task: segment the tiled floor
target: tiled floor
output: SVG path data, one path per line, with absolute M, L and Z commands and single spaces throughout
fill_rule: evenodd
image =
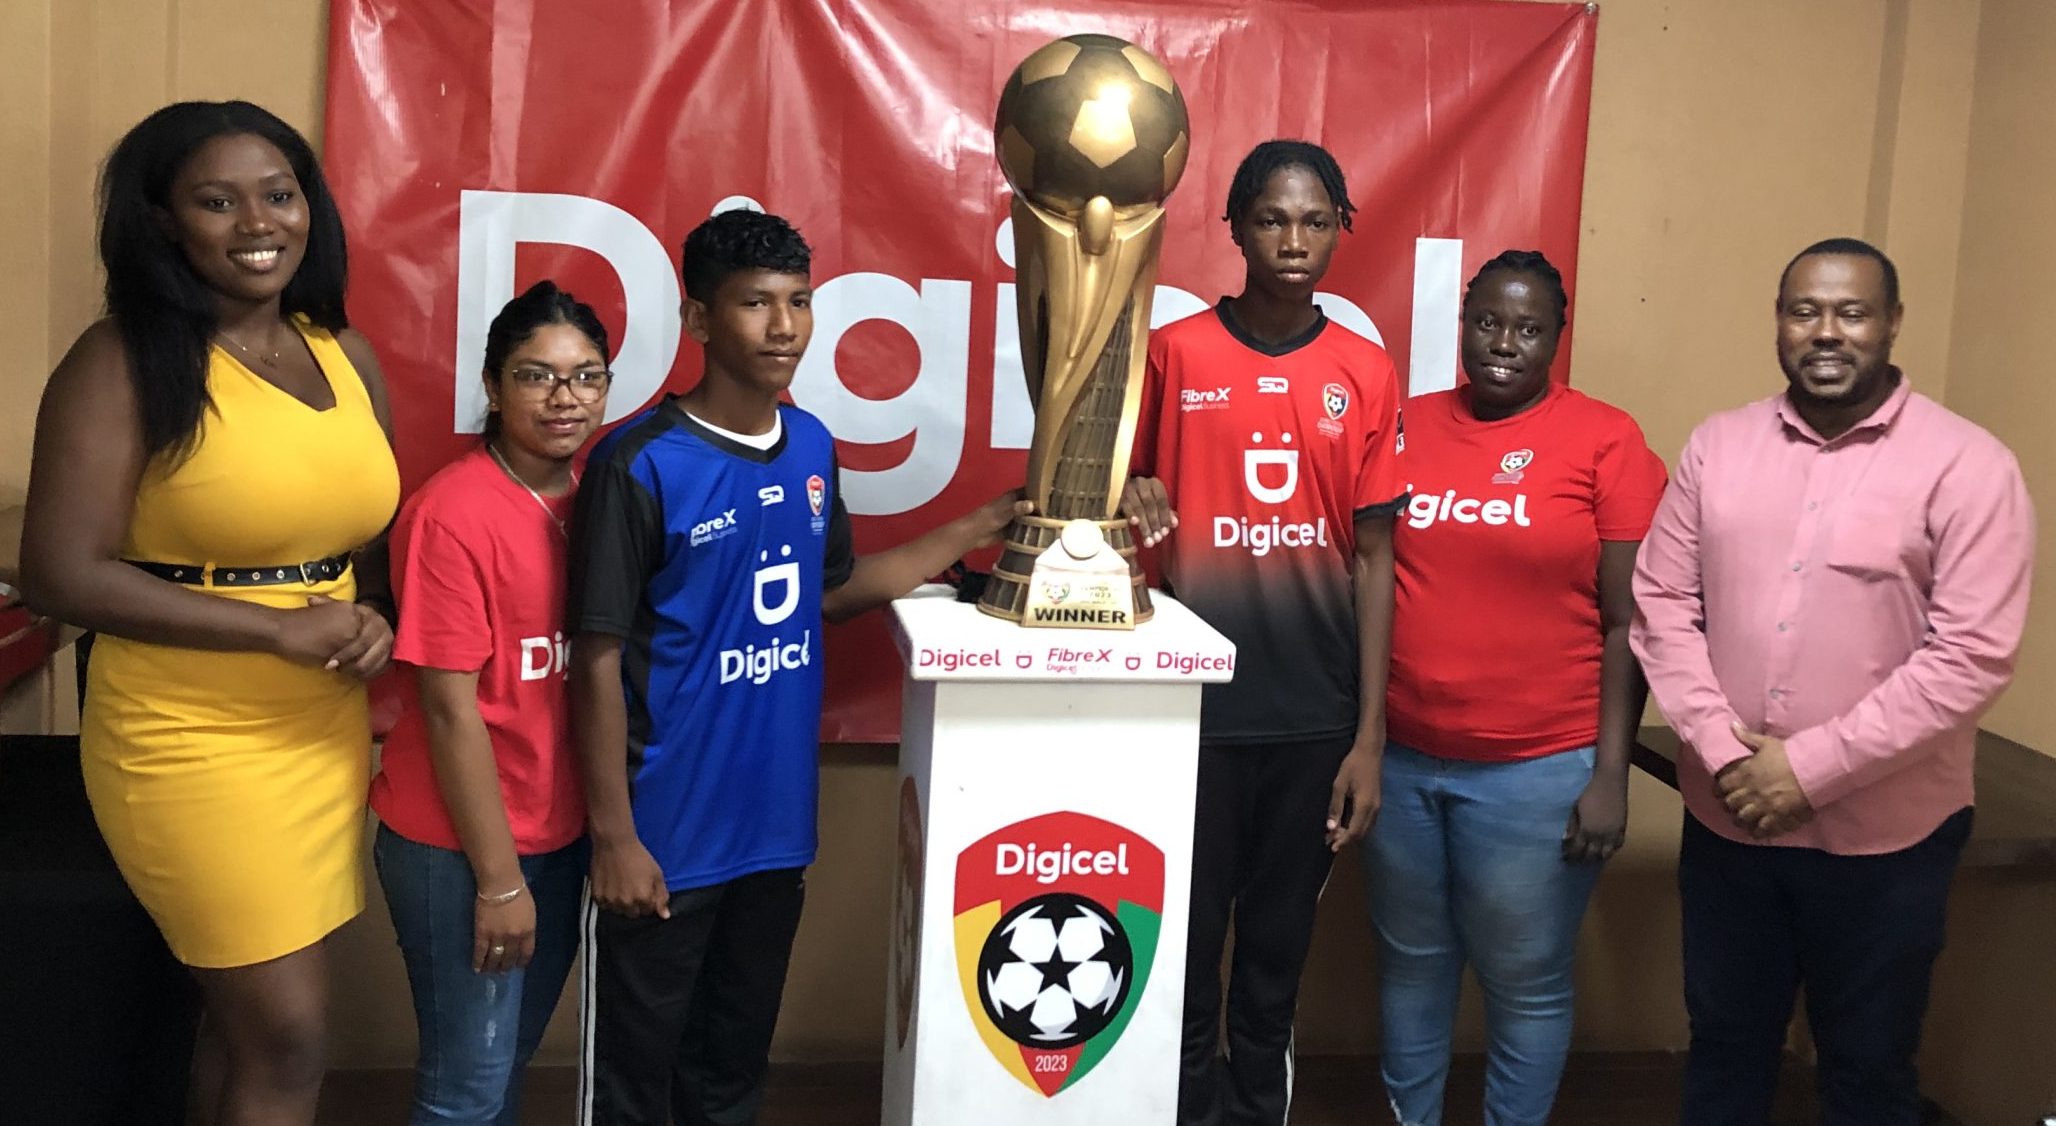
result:
M 1675 1121 L 1681 1057 L 1659 1053 L 1609 1053 L 1574 1056 L 1561 1090 L 1554 1122 L 1561 1126 L 1658 1126 Z M 876 1064 L 785 1065 L 775 1069 L 759 1126 L 876 1126 L 879 1119 L 879 1072 Z M 1373 1126 L 1391 1122 L 1378 1086 L 1374 1059 L 1325 1057 L 1301 1060 L 1292 1119 L 1293 1126 Z M 405 1121 L 410 1076 L 396 1072 L 345 1072 L 332 1075 L 325 1091 L 320 1126 L 398 1126 Z M 525 1126 L 568 1126 L 573 1123 L 574 1073 L 563 1069 L 543 1069 L 531 1074 L 522 1120 Z M 1445 1126 L 1479 1126 L 1482 1062 L 1475 1057 L 1459 1060 L 1452 1077 Z M 1773 1126 L 1812 1126 L 1817 1117 L 1804 1069 L 1790 1065 Z

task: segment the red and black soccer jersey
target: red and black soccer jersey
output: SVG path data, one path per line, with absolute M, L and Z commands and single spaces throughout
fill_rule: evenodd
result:
M 1355 520 L 1399 512 L 1406 500 L 1396 371 L 1384 349 L 1322 317 L 1296 339 L 1270 347 L 1239 330 L 1224 304 L 1158 329 L 1149 340 L 1147 376 L 1132 473 L 1162 479 L 1181 525 L 1157 550 L 1168 589 L 1238 646 L 1234 680 L 1205 688 L 1201 738 L 1214 743 L 1286 742 L 1349 734 L 1357 726 L 1359 661 L 1352 574 Z
M 1646 533 L 1666 482 L 1666 470 L 1626 412 L 1559 385 L 1537 405 L 1510 418 L 1483 422 L 1472 415 L 1459 388 L 1410 401 L 1407 465 L 1414 495 L 1395 532 L 1396 604 L 1388 699 L 1388 735 L 1395 741 L 1443 757 L 1489 761 L 1520 759 L 1590 745 L 1597 739 L 1602 636 L 1597 582 L 1601 540 L 1638 541 Z

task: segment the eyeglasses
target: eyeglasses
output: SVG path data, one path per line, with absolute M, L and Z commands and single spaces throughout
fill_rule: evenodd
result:
M 518 368 L 508 373 L 507 379 L 514 389 L 525 396 L 540 399 L 552 397 L 559 386 L 568 388 L 575 399 L 584 402 L 595 402 L 605 394 L 611 382 L 612 372 L 605 369 L 586 369 L 564 374 L 541 368 Z

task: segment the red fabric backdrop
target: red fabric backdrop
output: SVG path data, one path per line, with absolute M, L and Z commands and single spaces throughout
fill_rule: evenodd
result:
M 1239 288 L 1240 260 L 1219 217 L 1234 166 L 1255 142 L 1278 136 L 1316 139 L 1338 155 L 1359 213 L 1323 286 L 1330 315 L 1383 340 L 1418 393 L 1452 384 L 1460 285 L 1481 262 L 1507 247 L 1543 249 L 1574 283 L 1596 14 L 1584 5 L 1450 0 L 1163 0 L 774 0 L 740 5 L 667 0 L 569 4 L 538 0 L 332 0 L 326 156 L 353 245 L 351 317 L 377 345 L 392 388 L 402 477 L 412 488 L 475 439 L 484 326 L 508 296 L 548 275 L 598 307 L 616 339 L 614 419 L 695 378 L 700 358 L 676 327 L 678 242 L 703 217 L 741 197 L 793 219 L 816 249 L 817 333 L 793 394 L 836 432 L 860 551 L 899 542 L 1019 481 L 1025 466 L 1028 412 L 1013 341 L 1011 272 L 1001 248 L 1007 193 L 992 153 L 991 121 L 999 90 L 1015 63 L 1051 37 L 1096 30 L 1137 41 L 1168 63 L 1191 109 L 1193 155 L 1171 210 L 1156 313 L 1159 323 Z M 879 614 L 829 634 L 827 741 L 896 740 L 899 670 Z

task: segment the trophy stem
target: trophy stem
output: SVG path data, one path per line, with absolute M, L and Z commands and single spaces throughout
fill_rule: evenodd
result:
M 1107 543 L 1129 562 L 1137 623 L 1149 620 L 1152 611 L 1129 523 L 1114 514 L 1125 482 L 1113 479 L 1116 464 L 1126 465 L 1126 450 L 1119 450 L 1129 398 L 1135 305 L 1132 297 L 1125 305 L 1085 383 L 1072 403 L 1063 424 L 1046 495 L 1035 496 L 1036 513 L 1015 519 L 1009 526 L 1002 555 L 978 604 L 982 612 L 1020 622 L 1026 611 L 1029 579 L 1039 555 L 1053 544 L 1065 523 L 1078 518 L 1097 523 Z

